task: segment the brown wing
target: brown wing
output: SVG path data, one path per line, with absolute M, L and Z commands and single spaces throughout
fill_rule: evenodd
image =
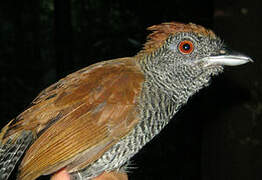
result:
M 33 106 L 20 115 L 11 125 L 7 133 L 10 135 L 23 129 L 34 129 L 38 137 L 27 152 L 20 166 L 20 179 L 33 179 L 43 174 L 47 174 L 52 173 L 64 167 L 69 171 L 74 171 L 94 161 L 113 145 L 130 131 L 139 120 L 136 107 L 144 77 L 134 60 L 130 58 L 126 58 L 105 62 L 94 65 L 74 73 L 61 80 L 57 83 L 44 90 L 33 102 Z

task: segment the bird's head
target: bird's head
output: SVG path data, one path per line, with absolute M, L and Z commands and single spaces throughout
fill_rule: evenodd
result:
M 223 70 L 223 66 L 234 66 L 244 64 L 252 61 L 249 57 L 229 51 L 219 37 L 218 37 L 211 31 L 201 26 L 190 23 L 188 24 L 177 23 L 171 22 L 173 23 L 164 23 L 159 25 L 155 25 L 148 28 L 149 30 L 154 31 L 148 36 L 148 40 L 145 44 L 143 49 L 137 55 L 141 60 L 145 70 L 150 75 L 158 82 L 163 84 L 163 81 L 168 82 L 164 84 L 169 84 L 169 88 L 173 89 L 176 87 L 183 87 L 183 89 L 192 89 L 194 92 L 202 87 L 207 85 L 212 75 L 216 75 Z

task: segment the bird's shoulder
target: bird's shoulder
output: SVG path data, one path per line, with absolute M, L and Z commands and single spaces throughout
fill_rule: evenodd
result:
M 102 111 L 105 104 L 113 106 L 135 106 L 136 102 L 141 90 L 144 79 L 144 76 L 139 66 L 134 59 L 130 57 L 131 58 L 122 58 L 100 62 L 79 70 L 61 79 L 42 91 L 31 103 L 28 108 L 14 119 L 12 121 L 9 126 L 13 130 L 18 131 L 23 128 L 34 129 L 38 133 L 44 130 L 56 121 L 62 118 L 66 115 L 85 105 L 89 112 L 94 111 Z
M 139 120 L 137 106 L 139 96 L 141 92 L 144 76 L 136 62 L 131 58 L 122 58 L 114 60 L 102 62 L 80 70 L 67 76 L 41 92 L 32 103 L 33 105 L 20 115 L 21 120 L 13 124 L 18 129 L 26 124 L 29 126 L 35 126 L 38 137 L 27 152 L 21 165 L 21 177 L 31 172 L 35 172 L 39 175 L 44 173 L 47 174 L 55 171 L 69 164 L 68 170 L 76 170 L 85 165 L 94 161 L 121 138 L 126 135 L 135 125 Z
M 121 58 L 97 63 L 77 71 L 71 74 L 60 80 L 56 83 L 50 86 L 41 92 L 34 100 L 31 104 L 37 104 L 47 100 L 52 99 L 56 96 L 56 105 L 60 105 L 74 102 L 76 100 L 81 96 L 86 96 L 90 97 L 89 101 L 92 101 L 92 95 L 96 94 L 97 95 L 109 90 L 113 93 L 119 90 L 137 91 L 135 84 L 132 83 L 136 82 L 139 83 L 144 80 L 144 76 L 140 68 L 135 59 L 130 57 L 131 58 Z M 131 100 L 134 96 L 130 96 Z

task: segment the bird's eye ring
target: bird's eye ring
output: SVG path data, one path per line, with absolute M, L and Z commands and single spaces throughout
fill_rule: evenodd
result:
M 184 40 L 180 42 L 178 47 L 179 51 L 183 54 L 189 54 L 194 50 L 194 46 L 192 41 L 188 40 Z

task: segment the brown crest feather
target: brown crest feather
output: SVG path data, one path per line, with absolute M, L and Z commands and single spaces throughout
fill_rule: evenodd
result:
M 210 38 L 216 38 L 216 36 L 212 30 L 207 29 L 202 26 L 198 25 L 192 23 L 186 24 L 175 22 L 167 22 L 158 25 L 154 25 L 147 28 L 147 30 L 149 30 L 153 32 L 147 36 L 147 41 L 144 45 L 143 49 L 138 53 L 138 56 L 148 54 L 150 54 L 163 45 L 167 38 L 171 35 L 175 35 L 176 33 L 183 32 L 192 32 L 200 35 L 212 37 Z

